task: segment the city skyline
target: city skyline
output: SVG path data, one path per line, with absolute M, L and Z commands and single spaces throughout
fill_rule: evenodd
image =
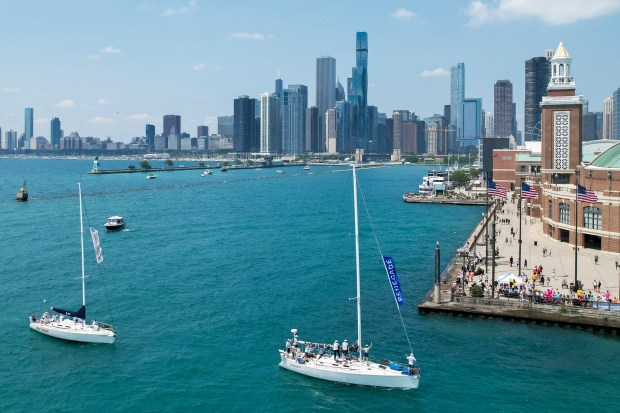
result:
M 24 108 L 34 108 L 34 136 L 50 137 L 50 120 L 59 118 L 66 135 L 77 130 L 81 136 L 94 136 L 127 142 L 134 136 L 145 136 L 145 124 L 155 125 L 157 134 L 162 133 L 162 116 L 172 113 L 183 117 L 183 131 L 192 134 L 200 124 L 217 131 L 217 117 L 234 114 L 234 99 L 243 94 L 257 100 L 260 94 L 273 91 L 274 79 L 281 78 L 285 85 L 300 84 L 308 86 L 308 106 L 316 105 L 316 59 L 325 55 L 336 59 L 336 77 L 344 84 L 356 64 L 355 33 L 363 30 L 369 35 L 368 104 L 389 115 L 395 110 L 408 110 L 423 118 L 443 113 L 444 105 L 450 104 L 450 68 L 462 62 L 467 66 L 466 97 L 481 98 L 484 111 L 493 112 L 493 85 L 500 79 L 511 80 L 519 130 L 524 131 L 524 62 L 563 42 L 577 60 L 573 69 L 578 91 L 588 101 L 590 111 L 603 111 L 603 101 L 619 87 L 600 79 L 614 79 L 614 69 L 620 65 L 620 56 L 605 51 L 613 47 L 611 36 L 620 17 L 620 4 L 603 0 L 527 1 L 502 0 L 498 2 L 462 0 L 418 3 L 411 1 L 388 5 L 372 1 L 362 5 L 351 1 L 333 3 L 321 0 L 307 6 L 278 1 L 264 5 L 242 0 L 230 6 L 183 0 L 145 2 L 136 4 L 117 1 L 105 3 L 70 1 L 58 3 L 14 4 L 5 11 L 5 21 L 0 32 L 12 41 L 5 46 L 0 94 L 0 128 L 24 133 Z M 46 18 L 53 12 L 72 24 L 62 24 Z M 282 22 L 266 29 L 262 23 L 268 17 Z M 21 31 L 22 21 L 29 21 L 33 30 Z M 294 13 L 305 19 L 286 19 Z M 599 64 L 602 55 L 606 56 L 606 65 Z

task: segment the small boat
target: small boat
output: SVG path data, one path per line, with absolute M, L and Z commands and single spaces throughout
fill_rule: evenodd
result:
M 110 231 L 116 231 L 122 229 L 125 225 L 125 223 L 123 217 L 119 216 L 113 216 L 108 218 L 106 223 L 104 224 L 107 230 Z
M 352 346 L 348 346 L 347 339 L 344 340 L 342 348 L 344 355 L 340 354 L 340 345 L 336 339 L 333 345 L 314 341 L 302 341 L 298 339 L 298 329 L 291 329 L 292 339 L 287 340 L 286 349 L 279 350 L 281 360 L 278 366 L 296 373 L 320 379 L 347 384 L 353 384 L 387 388 L 418 389 L 420 375 L 409 339 L 405 328 L 405 333 L 411 352 L 407 358 L 408 364 L 404 365 L 381 358 L 379 363 L 371 361 L 368 357 L 370 346 L 362 347 L 360 262 L 356 167 L 352 167 L 353 176 L 353 188 L 355 251 L 357 294 L 354 299 L 357 303 L 357 340 Z M 395 300 L 400 312 L 400 307 L 404 300 L 396 272 L 394 261 L 391 257 L 382 256 L 383 263 L 394 294 Z M 348 349 L 357 355 L 347 355 Z M 327 352 L 333 353 L 333 359 Z M 301 346 L 306 346 L 303 352 Z
M 303 169 L 306 170 L 310 170 L 310 166 L 309 165 L 305 165 Z
M 51 311 L 57 314 L 50 315 L 47 311 L 38 319 L 34 313 L 29 318 L 29 327 L 36 331 L 49 336 L 69 341 L 83 342 L 88 343 L 100 343 L 111 344 L 115 342 L 116 332 L 112 326 L 106 323 L 102 323 L 95 320 L 89 323 L 86 322 L 85 279 L 84 248 L 84 233 L 82 211 L 82 195 L 80 183 L 78 183 L 79 198 L 80 206 L 80 230 L 82 271 L 81 275 L 82 291 L 82 305 L 80 309 L 76 311 L 63 310 L 55 307 L 51 307 Z M 100 264 L 103 260 L 97 230 L 91 227 L 90 231 L 95 250 L 97 263 Z
M 229 167 L 227 166 L 223 166 L 220 168 L 221 172 L 227 172 L 229 169 Z
M 208 169 L 204 171 L 201 174 L 201 176 L 206 176 L 211 175 L 214 173 L 210 170 Z
M 28 200 L 28 194 L 26 186 L 27 183 L 28 182 L 24 181 L 22 186 L 16 195 L 16 200 L 19 201 L 24 202 Z
M 282 170 L 278 169 L 277 171 L 276 169 L 276 173 L 281 174 L 285 174 L 286 172 Z
M 148 174 L 146 177 L 146 179 L 153 179 L 157 178 L 157 175 L 153 174 Z

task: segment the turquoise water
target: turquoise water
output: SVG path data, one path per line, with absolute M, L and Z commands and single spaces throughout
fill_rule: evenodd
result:
M 554 410 L 575 411 L 580 404 L 590 410 L 611 411 L 618 397 L 620 355 L 617 338 L 575 330 L 500 321 L 419 315 L 416 307 L 432 286 L 435 240 L 440 240 L 444 266 L 478 223 L 482 208 L 404 204 L 401 194 L 416 189 L 427 168 L 408 166 L 363 170 L 357 175 L 384 254 L 394 256 L 406 301 L 401 310 L 423 374 L 419 390 L 405 391 L 345 386 L 303 377 L 279 368 L 278 348 L 283 346 L 291 328 L 299 328 L 301 338 L 327 342 L 356 337 L 355 281 L 351 174 L 338 168 L 314 167 L 309 172 L 293 166 L 280 175 L 269 169 L 233 171 L 201 178 L 200 170 L 158 173 L 158 179 L 146 180 L 144 174 L 86 175 L 93 161 L 0 159 L 0 211 L 5 223 L 0 240 L 2 299 L 0 347 L 0 412 L 45 411 L 74 412 L 103 410 L 112 412 L 243 411 L 374 411 L 387 408 L 410 411 L 495 411 Z M 40 314 L 52 305 L 77 309 L 80 304 L 80 266 L 77 180 L 82 182 L 89 222 L 100 231 L 104 259 L 101 278 L 95 266 L 90 240 L 86 239 L 88 318 L 110 321 L 107 296 L 118 335 L 116 345 L 85 345 L 68 343 L 46 337 L 28 329 L 28 314 Z M 408 347 L 381 262 L 368 231 L 368 218 L 361 217 L 364 341 L 373 342 L 371 356 L 403 360 Z M 128 227 L 120 233 L 106 233 L 103 224 L 110 215 L 124 215 Z M 13 201 L 22 180 L 27 178 L 31 201 L 24 204 Z M 103 161 L 103 168 L 126 167 L 131 161 Z

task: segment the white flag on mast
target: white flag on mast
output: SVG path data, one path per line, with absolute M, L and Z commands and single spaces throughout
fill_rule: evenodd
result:
M 91 236 L 93 241 L 94 251 L 95 249 L 97 263 L 100 264 L 103 260 L 102 251 L 99 240 L 98 232 L 95 228 L 90 228 Z

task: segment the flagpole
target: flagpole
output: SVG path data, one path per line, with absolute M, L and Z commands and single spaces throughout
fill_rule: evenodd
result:
M 522 234 L 521 236 L 522 228 L 522 208 L 521 210 L 522 202 L 522 197 L 524 177 L 521 177 L 521 184 L 519 197 L 518 201 L 519 219 L 519 228 L 518 251 L 518 276 L 521 277 L 522 275 L 521 269 L 522 267 Z
M 486 183 L 486 198 L 485 202 L 486 206 L 485 223 L 485 274 L 488 275 L 488 263 L 489 243 L 488 225 L 489 205 L 489 197 L 488 193 L 489 181 L 489 173 L 485 171 Z
M 574 269 L 575 278 L 574 285 L 574 291 L 578 291 L 578 215 L 579 207 L 578 209 L 579 195 L 578 197 L 579 189 L 579 177 L 580 173 L 577 168 L 575 171 L 576 176 L 575 195 L 575 246 Z

